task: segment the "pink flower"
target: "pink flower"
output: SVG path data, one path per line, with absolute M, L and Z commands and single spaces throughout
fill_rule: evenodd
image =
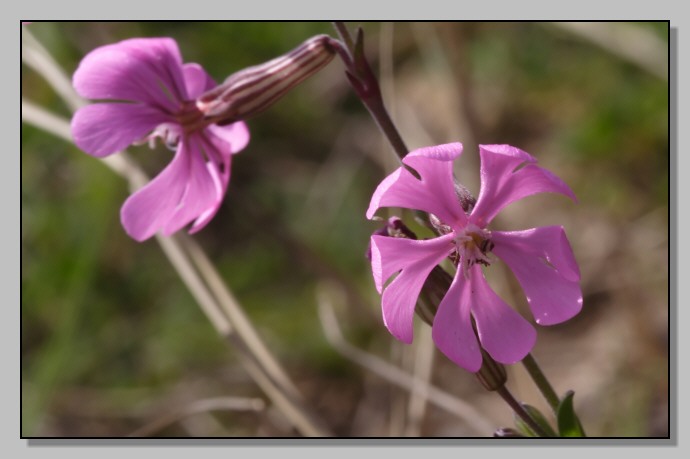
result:
M 220 127 L 210 123 L 196 107 L 195 98 L 216 85 L 200 65 L 193 63 L 183 64 L 177 44 L 172 38 L 136 38 L 97 48 L 83 58 L 73 77 L 73 86 L 82 97 L 104 101 L 84 107 L 75 112 L 71 125 L 76 145 L 93 156 L 104 157 L 132 145 L 148 141 L 152 147 L 158 137 L 176 153 L 169 165 L 149 183 L 128 198 L 121 209 L 121 221 L 127 233 L 139 242 L 145 240 L 159 231 L 164 235 L 170 235 L 193 221 L 190 233 L 200 231 L 218 211 L 228 186 L 232 155 L 243 149 L 249 141 L 249 132 L 243 121 Z
M 480 145 L 481 172 L 481 188 L 476 204 L 466 214 L 455 192 L 452 163 L 463 152 L 460 142 L 414 150 L 402 161 L 420 175 L 420 181 L 402 166 L 383 180 L 374 193 L 367 214 L 369 220 L 380 207 L 400 207 L 425 211 L 440 220 L 441 236 L 426 241 L 375 235 L 371 237 L 372 268 L 376 287 L 382 295 L 383 320 L 386 326 L 397 339 L 407 343 L 412 341 L 415 304 L 425 281 L 432 269 L 448 257 L 455 261 L 457 270 L 452 283 L 440 304 L 433 322 L 432 335 L 437 347 L 455 363 L 471 372 L 479 371 L 482 362 L 479 343 L 495 361 L 507 364 L 518 362 L 528 354 L 536 341 L 535 329 L 491 289 L 484 276 L 482 265 L 488 267 L 498 257 L 510 267 L 523 289 L 536 322 L 542 325 L 557 324 L 572 318 L 582 307 L 579 269 L 563 228 L 555 226 L 508 232 L 488 230 L 487 226 L 503 207 L 527 196 L 543 192 L 561 193 L 575 200 L 575 196 L 568 186 L 550 172 L 536 165 L 536 159 L 520 149 L 507 145 Z M 385 282 L 396 273 L 397 277 L 384 287 Z

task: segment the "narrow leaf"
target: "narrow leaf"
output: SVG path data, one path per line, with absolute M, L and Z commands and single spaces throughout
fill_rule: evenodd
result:
M 521 403 L 522 407 L 529 416 L 542 430 L 545 434 L 546 437 L 558 437 L 558 436 L 543 414 L 536 408 L 527 404 Z M 516 414 L 515 413 L 514 420 L 517 430 L 525 436 L 530 437 L 542 437 L 542 435 L 534 431 L 531 426 L 524 421 L 521 417 Z
M 530 405 L 522 403 L 522 405 L 525 410 L 530 416 L 543 430 L 549 437 L 556 437 L 558 436 L 543 414 L 536 408 Z
M 516 415 L 515 414 L 514 420 L 517 431 L 526 437 L 539 437 L 523 419 Z
M 561 437 L 586 437 L 585 433 L 579 420 L 574 410 L 573 403 L 574 391 L 568 391 L 560 403 L 557 410 L 557 417 L 559 433 Z

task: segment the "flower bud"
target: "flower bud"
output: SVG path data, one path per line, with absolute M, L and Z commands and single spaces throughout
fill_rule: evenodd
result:
M 330 36 L 318 35 L 309 39 L 290 52 L 263 64 L 244 69 L 229 76 L 222 84 L 200 96 L 195 103 L 205 117 L 220 125 L 224 125 L 242 119 L 246 119 L 265 110 L 293 88 L 329 63 L 335 55 Z
M 503 387 L 507 380 L 507 376 L 505 368 L 503 365 L 497 362 L 483 349 L 481 349 L 482 357 L 482 364 L 480 369 L 476 374 L 477 378 L 488 391 L 494 391 Z
M 503 427 L 504 428 L 500 428 L 494 432 L 493 437 L 498 438 L 516 438 L 525 437 L 521 433 L 514 429 L 513 428 Z
M 379 235 L 391 237 L 397 237 L 413 239 L 417 239 L 416 234 L 409 229 L 402 221 L 399 217 L 394 216 L 389 218 L 384 226 L 374 232 L 372 235 Z M 366 258 L 371 262 L 371 246 L 369 245 L 366 252 Z
M 419 300 L 415 307 L 415 311 L 420 318 L 429 325 L 432 326 L 438 307 L 451 285 L 453 278 L 447 271 L 440 266 L 435 266 L 430 273 L 421 290 Z

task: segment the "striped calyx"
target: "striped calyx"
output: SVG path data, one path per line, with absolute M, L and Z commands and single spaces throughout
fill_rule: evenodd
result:
M 203 113 L 205 118 L 220 125 L 226 124 L 257 115 L 269 107 L 293 88 L 328 64 L 336 54 L 328 35 L 318 35 L 309 39 L 291 51 L 266 63 L 241 70 L 228 77 L 222 84 L 200 96 L 196 101 L 197 108 Z

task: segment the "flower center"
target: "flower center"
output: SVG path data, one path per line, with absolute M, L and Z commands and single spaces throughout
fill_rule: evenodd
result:
M 458 268 L 463 270 L 467 276 L 467 270 L 472 266 L 477 263 L 487 266 L 491 264 L 488 254 L 493 249 L 494 245 L 491 239 L 491 232 L 485 229 L 481 229 L 475 225 L 470 223 L 464 229 L 457 231 L 454 240 L 455 246 L 455 251 L 451 254 L 451 258 Z
M 179 142 L 182 132 L 178 124 L 170 122 L 166 122 L 159 125 L 148 135 L 141 141 L 134 143 L 137 144 L 142 144 L 148 142 L 149 148 L 154 149 L 156 144 L 156 140 L 159 139 L 163 142 L 168 149 L 175 151 Z
M 193 101 L 189 101 L 184 103 L 180 109 L 174 116 L 174 121 L 166 122 L 160 124 L 148 135 L 143 140 L 134 144 L 140 144 L 148 142 L 150 148 L 153 149 L 158 138 L 166 145 L 169 150 L 175 151 L 182 136 L 195 132 L 200 131 L 212 123 L 205 119 L 203 113 L 198 109 Z
M 204 118 L 204 114 L 197 107 L 195 101 L 189 101 L 184 103 L 180 111 L 174 116 L 185 134 L 200 130 L 212 123 Z

